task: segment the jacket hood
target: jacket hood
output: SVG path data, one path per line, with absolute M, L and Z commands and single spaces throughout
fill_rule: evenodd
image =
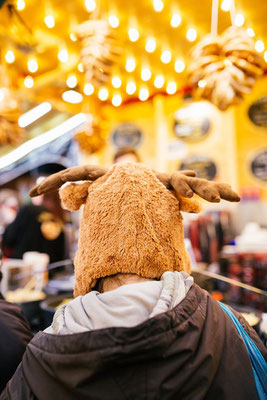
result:
M 148 320 L 140 325 L 130 328 L 111 328 L 76 334 L 60 336 L 40 332 L 33 339 L 28 346 L 23 358 L 22 369 L 25 380 L 38 400 L 47 399 L 67 400 L 76 399 L 115 399 L 173 399 L 178 397 L 184 399 L 248 399 L 257 398 L 249 359 L 242 340 L 237 334 L 231 322 L 226 319 L 224 313 L 216 301 L 194 284 L 183 301 L 171 310 Z M 227 369 L 247 378 L 241 386 L 240 379 L 232 380 L 229 387 Z M 235 350 L 240 357 L 233 357 L 232 351 L 225 351 L 233 348 L 233 339 Z M 240 395 L 233 398 L 229 393 L 235 393 Z M 217 381 L 214 388 L 215 376 Z

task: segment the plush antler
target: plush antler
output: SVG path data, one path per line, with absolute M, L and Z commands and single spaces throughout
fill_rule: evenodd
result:
M 210 202 L 218 202 L 223 199 L 233 202 L 236 202 L 240 200 L 239 196 L 232 190 L 230 185 L 226 184 L 213 182 L 203 179 L 195 177 L 195 171 L 186 171 L 175 172 L 171 174 L 165 173 L 161 173 L 154 171 L 158 179 L 169 189 L 174 189 L 177 195 L 189 198 L 193 196 L 194 193 Z M 93 181 L 106 174 L 109 169 L 99 166 L 85 165 L 67 169 L 59 172 L 48 177 L 40 184 L 34 187 L 30 192 L 30 196 L 32 197 L 36 196 L 59 189 L 65 182 L 73 182 L 81 180 L 87 181 L 85 180 Z
M 41 184 L 35 186 L 29 193 L 31 197 L 34 197 L 46 193 L 54 191 L 60 188 L 64 183 L 69 182 L 73 182 L 81 180 L 88 180 L 93 181 L 104 175 L 108 169 L 104 167 L 91 165 L 83 165 L 85 166 L 80 166 L 69 168 L 65 170 L 61 171 L 50 176 L 43 180 Z

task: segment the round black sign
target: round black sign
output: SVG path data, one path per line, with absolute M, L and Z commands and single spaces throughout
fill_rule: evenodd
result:
M 117 126 L 112 135 L 112 141 L 115 147 L 119 148 L 126 147 L 136 148 L 139 147 L 143 137 L 143 135 L 139 128 L 135 124 L 131 123 L 123 123 L 118 126 Z
M 256 125 L 259 126 L 263 127 L 267 127 L 267 96 L 261 98 L 255 102 L 251 105 L 248 112 L 250 120 Z
M 199 113 L 195 114 L 193 109 L 191 110 L 189 105 L 188 107 L 182 108 L 175 113 L 174 118 L 175 116 L 174 127 L 174 131 L 177 137 L 187 142 L 196 142 L 201 140 L 206 137 L 210 130 L 211 125 L 209 119 L 204 115 L 200 115 Z
M 212 180 L 215 178 L 217 171 L 216 165 L 215 164 L 211 159 L 206 156 L 202 155 L 194 155 L 188 157 L 183 160 L 181 164 L 179 169 L 182 170 L 186 170 L 190 169 L 195 171 L 197 175 L 197 177 Z
M 262 181 L 267 182 L 267 150 L 264 150 L 256 155 L 256 157 L 252 160 L 251 165 L 251 170 L 254 176 L 258 179 Z

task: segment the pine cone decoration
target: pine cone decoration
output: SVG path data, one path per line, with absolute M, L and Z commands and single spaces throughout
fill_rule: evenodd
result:
M 83 131 L 79 132 L 75 135 L 75 139 L 76 139 L 81 149 L 88 154 L 91 154 L 96 152 L 103 148 L 105 144 L 105 140 L 104 129 L 100 125 L 97 119 L 93 116 L 89 115 L 86 123 L 85 123 Z
M 253 39 L 247 33 L 245 29 L 232 26 L 225 31 L 221 36 L 217 36 L 209 34 L 192 49 L 192 60 L 188 69 L 189 75 L 189 79 L 193 85 L 197 87 L 197 93 L 200 97 L 208 100 L 215 104 L 221 110 L 226 110 L 230 105 L 238 103 L 243 100 L 245 94 L 250 93 L 256 79 L 262 75 L 266 66 L 264 61 L 260 54 L 255 51 Z
M 109 26 L 107 21 L 103 20 L 91 20 L 85 22 L 77 27 L 75 32 L 82 45 L 81 58 L 84 68 L 86 81 L 91 83 L 96 86 L 103 86 L 109 79 L 113 65 L 117 60 L 120 54 L 120 49 L 117 44 L 117 40 Z

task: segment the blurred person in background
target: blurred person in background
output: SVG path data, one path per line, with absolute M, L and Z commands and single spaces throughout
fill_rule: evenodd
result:
M 2 234 L 6 226 L 12 222 L 15 218 L 18 210 L 19 204 L 17 193 L 13 190 L 9 189 L 4 189 L 0 190 L 0 234 Z
M 122 147 L 124 148 L 119 148 L 114 155 L 113 160 L 114 163 L 124 163 L 131 162 L 136 163 L 141 162 L 141 159 L 139 155 L 134 148 L 128 147 Z
M 61 206 L 59 197 L 56 191 L 51 193 L 42 195 L 35 199 L 32 204 L 22 206 L 19 210 L 15 220 L 7 226 L 3 235 L 2 246 L 4 257 L 22 259 L 25 252 L 34 251 L 48 254 L 50 258 L 50 263 L 60 261 L 67 258 L 64 228 L 64 211 Z

